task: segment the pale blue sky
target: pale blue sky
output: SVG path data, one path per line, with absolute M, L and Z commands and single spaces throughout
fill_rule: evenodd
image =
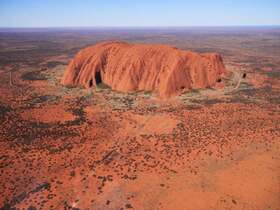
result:
M 194 1 L 182 0 L 0 0 L 0 27 L 69 27 L 80 26 L 78 27 L 91 26 L 220 26 L 261 25 L 280 25 L 280 0 L 192 0 Z

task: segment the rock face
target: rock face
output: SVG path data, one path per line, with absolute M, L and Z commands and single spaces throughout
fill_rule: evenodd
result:
M 221 83 L 221 76 L 227 72 L 220 55 L 215 53 L 208 53 L 200 54 L 189 51 L 185 51 L 165 45 L 132 44 L 116 41 L 112 42 L 102 42 L 93 46 L 81 50 L 70 63 L 64 74 L 61 83 L 64 85 L 74 86 L 81 85 L 87 88 L 94 87 L 101 82 L 109 85 L 112 89 L 125 92 L 141 90 L 152 91 L 156 92 L 159 96 L 165 98 L 173 95 L 177 95 L 181 92 L 187 89 L 192 89 L 214 87 L 217 83 Z

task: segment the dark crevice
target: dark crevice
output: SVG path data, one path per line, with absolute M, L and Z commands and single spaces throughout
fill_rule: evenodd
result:
M 99 71 L 95 73 L 95 77 L 96 85 L 100 85 L 98 84 L 102 83 L 102 79 L 100 71 Z
M 93 85 L 93 79 L 90 79 L 89 84 L 90 89 Z

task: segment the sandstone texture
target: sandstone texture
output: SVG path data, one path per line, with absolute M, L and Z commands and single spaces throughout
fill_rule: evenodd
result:
M 222 57 L 216 53 L 207 53 L 199 54 L 194 52 L 181 50 L 167 45 L 131 44 L 118 41 L 111 41 L 109 42 L 102 42 L 90 47 L 81 50 L 70 63 L 64 74 L 61 82 L 63 85 L 76 86 L 81 85 L 87 88 L 94 87 L 101 82 L 106 84 L 114 90 L 125 92 L 136 91 L 152 91 L 164 98 L 179 94 L 183 91 L 190 89 L 195 89 L 215 87 L 217 83 L 222 83 L 221 78 L 226 72 Z

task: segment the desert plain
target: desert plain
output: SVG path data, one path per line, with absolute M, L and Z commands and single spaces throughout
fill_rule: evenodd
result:
M 0 34 L 0 209 L 96 209 L 120 210 L 131 209 L 142 210 L 274 210 L 280 209 L 280 27 L 227 27 L 205 28 L 195 27 L 193 28 L 61 28 L 39 29 L 1 29 Z M 81 49 L 105 40 L 121 40 L 129 43 L 148 44 L 166 44 L 184 50 L 190 50 L 201 53 L 215 52 L 221 55 L 226 68 L 231 73 L 223 80 L 223 84 L 220 88 L 191 89 L 173 97 L 161 99 L 152 91 L 133 91 L 125 93 L 113 90 L 105 84 L 99 84 L 96 88 L 68 87 L 61 85 L 61 79 L 70 61 Z

